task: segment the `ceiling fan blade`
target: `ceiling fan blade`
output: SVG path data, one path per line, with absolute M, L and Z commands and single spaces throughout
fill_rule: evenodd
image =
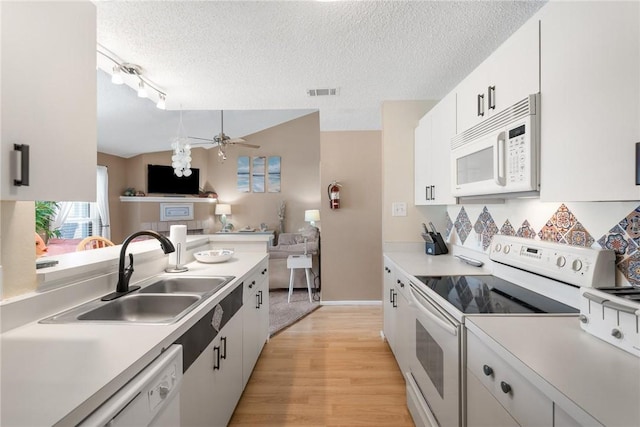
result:
M 195 139 L 199 140 L 208 141 L 208 142 L 212 143 L 215 141 L 209 138 L 205 138 L 197 137 L 188 136 L 189 139 Z
M 260 148 L 260 146 L 258 145 L 251 144 L 243 142 L 229 142 L 235 145 L 237 145 L 252 148 Z

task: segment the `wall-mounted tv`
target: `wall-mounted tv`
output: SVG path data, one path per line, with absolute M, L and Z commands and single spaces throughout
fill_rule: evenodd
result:
M 177 177 L 174 173 L 174 169 L 170 166 L 147 164 L 147 193 L 175 194 L 196 195 L 199 193 L 199 169 L 192 168 L 192 174 L 188 177 Z

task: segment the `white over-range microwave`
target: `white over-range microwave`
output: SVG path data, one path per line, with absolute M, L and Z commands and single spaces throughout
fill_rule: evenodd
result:
M 452 182 L 452 195 L 457 197 L 504 195 L 504 197 L 512 197 L 535 194 L 540 188 L 540 145 L 539 141 L 540 127 L 540 94 L 534 94 L 457 135 L 451 140 Z

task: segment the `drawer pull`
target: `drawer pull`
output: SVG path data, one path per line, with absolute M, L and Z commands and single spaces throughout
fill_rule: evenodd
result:
M 486 376 L 490 376 L 493 375 L 494 372 L 492 368 L 489 366 L 485 364 L 484 366 L 483 364 L 483 371 Z
M 622 332 L 618 328 L 614 328 L 611 332 L 611 336 L 612 336 L 617 339 L 621 339 L 623 336 Z
M 500 386 L 502 390 L 505 394 L 509 394 L 512 390 L 511 386 L 507 383 L 503 381 L 500 384 Z

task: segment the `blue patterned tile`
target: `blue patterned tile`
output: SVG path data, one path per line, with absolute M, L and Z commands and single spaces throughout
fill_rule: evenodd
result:
M 448 238 L 450 235 L 454 227 L 454 225 L 448 212 L 445 212 L 446 218 L 446 223 L 445 238 Z
M 637 251 L 630 256 L 626 258 L 617 264 L 617 267 L 627 279 L 631 285 L 640 286 L 640 252 Z
M 522 224 L 522 225 L 518 230 L 516 233 L 517 238 L 518 237 L 522 237 L 526 238 L 535 239 L 536 235 L 536 231 L 532 228 L 527 220 L 525 220 Z
M 482 234 L 482 233 L 485 228 L 484 222 L 483 224 L 480 219 L 479 217 L 478 219 L 473 226 L 473 230 L 478 234 Z
M 543 226 L 539 233 L 538 231 L 538 236 L 542 241 L 558 242 L 562 237 L 558 232 L 558 230 L 551 219 Z
M 624 218 L 625 225 L 623 228 L 626 232 L 629 237 L 633 239 L 638 243 L 638 239 L 640 239 L 640 206 L 627 215 L 625 219 Z
M 565 242 L 570 245 L 586 247 L 590 247 L 594 244 L 595 240 L 588 232 L 580 222 L 577 222 L 564 236 Z
M 499 231 L 493 219 L 491 217 L 485 229 L 482 234 L 482 244 L 483 250 L 487 250 L 491 243 L 492 237 Z
M 470 233 L 473 227 L 464 207 L 462 207 L 458 215 L 454 224 L 455 228 L 460 239 L 463 245 Z
M 516 235 L 516 232 L 514 228 L 511 224 L 508 219 L 507 219 L 500 229 L 499 233 L 503 235 L 514 236 Z
M 624 230 L 618 225 L 616 225 L 598 240 L 599 245 L 603 248 L 613 250 L 617 256 L 622 256 L 629 255 L 637 250 L 638 246 L 633 239 L 628 238 Z

